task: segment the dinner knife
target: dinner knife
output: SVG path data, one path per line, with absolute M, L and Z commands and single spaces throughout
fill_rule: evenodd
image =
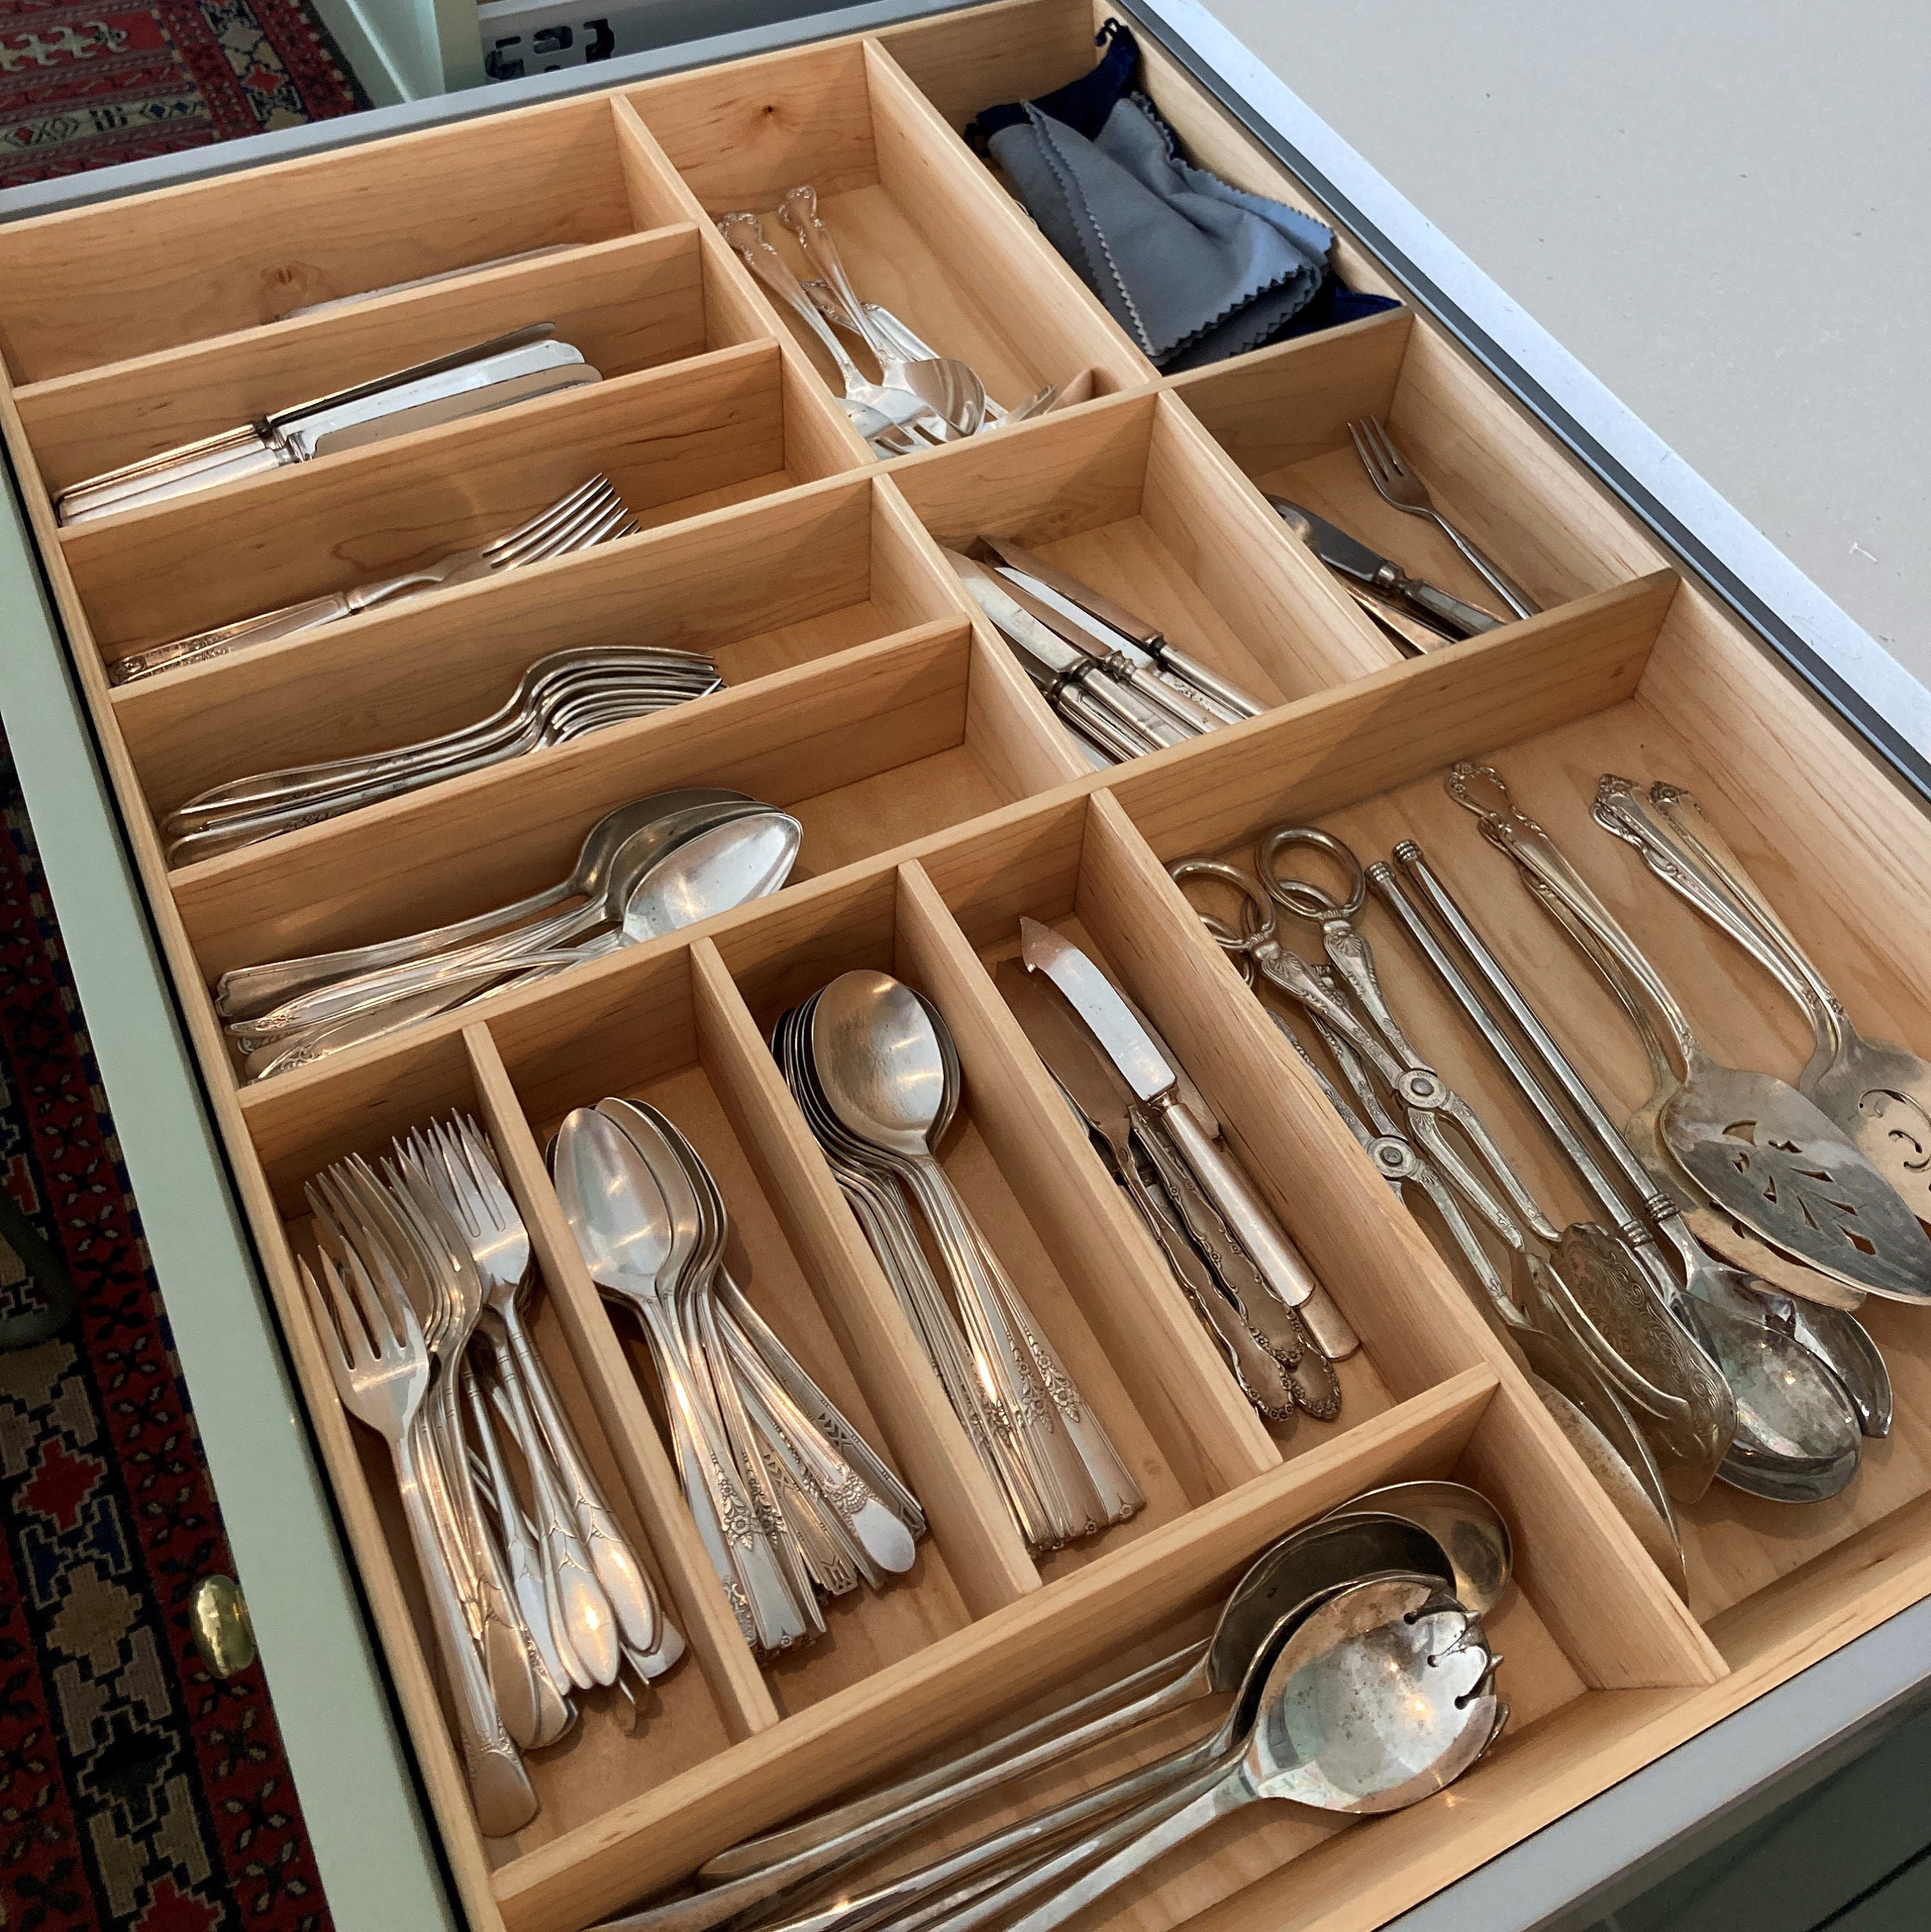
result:
M 1286 1305 L 1297 1310 L 1318 1346 L 1333 1360 L 1354 1352 L 1360 1342 L 1285 1232 L 1179 1100 L 1176 1075 L 1109 982 L 1087 956 L 1051 927 L 1021 916 L 1021 955 L 1029 970 L 1042 972 L 1058 986 L 1131 1090 L 1169 1133 L 1186 1164 L 1252 1260 L 1263 1279 Z
M 997 984 L 1027 1039 L 1078 1111 L 1111 1150 L 1115 1173 L 1167 1260 L 1219 1340 L 1243 1390 L 1264 1414 L 1276 1421 L 1291 1418 L 1296 1406 L 1286 1365 L 1261 1334 L 1251 1310 L 1270 1312 L 1287 1324 L 1297 1353 L 1299 1338 L 1291 1332 L 1294 1317 L 1273 1297 L 1243 1253 L 1227 1240 L 1206 1240 L 1198 1252 L 1183 1236 L 1170 1239 L 1170 1222 L 1153 1198 L 1134 1158 L 1136 1144 L 1144 1150 L 1158 1174 L 1163 1166 L 1154 1147 L 1156 1133 L 1135 1137 L 1134 1096 L 1069 1005 L 1018 962 L 1009 959 L 997 969 Z M 1168 1195 L 1196 1241 L 1201 1234 L 1171 1186 Z M 1247 1294 L 1228 1276 L 1243 1263 L 1252 1283 Z
M 1031 592 L 1022 574 L 1002 568 L 995 573 L 1008 592 L 1020 606 L 1075 649 L 1093 659 L 1106 674 L 1133 690 L 1189 736 L 1219 729 L 1227 722 L 1181 691 L 1143 668 L 1120 646 L 1120 639 L 1108 634 L 1090 620 L 1078 622 Z M 985 550 L 996 556 L 989 543 Z
M 1169 641 L 1164 634 L 1085 582 L 1006 539 L 988 538 L 984 540 L 1006 564 L 1035 579 L 1144 650 L 1159 663 L 1243 718 L 1258 716 L 1267 708 L 1258 698 L 1217 674 Z
M 1465 638 L 1496 628 L 1512 620 L 1496 616 L 1424 580 L 1408 576 L 1399 566 L 1325 519 L 1287 499 L 1269 493 L 1268 502 L 1327 567 L 1354 582 L 1392 596 Z
M 1141 750 L 1135 756 L 1180 742 L 1188 735 L 1154 711 L 1129 688 L 1090 675 L 1098 668 L 1096 660 L 1075 649 L 1018 604 L 1006 585 L 983 566 L 960 554 L 947 549 L 944 554 L 984 614 L 1009 640 L 1054 674 L 1056 688 L 1077 684 L 1082 694 Z
M 126 506 L 124 500 L 146 494 L 174 474 L 201 478 L 192 485 L 197 488 L 291 460 L 275 454 L 287 427 L 318 412 L 355 404 L 364 398 L 521 349 L 555 335 L 555 324 L 544 321 L 267 414 L 254 421 L 122 466 L 77 483 L 61 494 L 55 503 L 61 522 L 69 523 Z

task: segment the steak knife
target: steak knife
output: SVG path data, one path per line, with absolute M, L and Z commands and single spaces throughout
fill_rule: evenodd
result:
M 1188 736 L 1126 687 L 1090 675 L 1098 668 L 1096 659 L 1075 649 L 1018 604 L 1006 585 L 978 562 L 949 549 L 943 554 L 983 614 L 1009 641 L 1054 674 L 1054 686 L 1048 691 L 1049 701 L 1057 702 L 1058 690 L 1074 688 L 1117 729 L 1121 736 L 1138 746 L 1135 756 L 1177 744 Z
M 1496 616 L 1424 580 L 1408 576 L 1394 562 L 1326 520 L 1290 500 L 1269 493 L 1268 502 L 1327 568 L 1354 582 L 1414 608 L 1435 624 L 1448 627 L 1453 636 L 1465 639 L 1513 620 Z
M 1002 571 L 996 573 L 1006 590 L 1018 605 L 1117 682 L 1128 686 L 1186 735 L 1197 735 L 1220 728 L 1225 721 L 1205 709 L 1201 704 L 1141 667 L 1120 647 L 1118 640 L 1108 637 L 1096 626 L 1080 626 L 1029 590 L 1023 580 L 1015 581 L 1015 574 Z
M 1060 988 L 1133 1094 L 1169 1133 L 1186 1166 L 1254 1262 L 1261 1277 L 1282 1302 L 1298 1311 L 1318 1346 L 1332 1360 L 1339 1360 L 1359 1348 L 1358 1340 L 1283 1231 L 1232 1165 L 1218 1152 L 1178 1096 L 1177 1076 L 1113 986 L 1086 955 L 1049 926 L 1021 917 L 1022 956 L 1029 970 L 1042 972 Z
M 1259 716 L 1266 707 L 1258 698 L 1218 674 L 1167 640 L 1163 633 L 1082 580 L 1008 540 L 988 538 L 982 540 L 1008 565 L 1035 580 L 1144 650 L 1158 663 L 1243 718 Z
M 1261 1412 L 1277 1422 L 1291 1418 L 1296 1406 L 1285 1365 L 1259 1333 L 1249 1312 L 1249 1301 L 1293 1322 L 1255 1276 L 1250 1294 L 1243 1296 L 1218 1264 L 1235 1260 L 1225 1242 L 1203 1244 L 1207 1261 L 1172 1225 L 1152 1195 L 1134 1156 L 1136 1146 L 1144 1149 L 1156 1174 L 1162 1166 L 1152 1144 L 1157 1136 L 1137 1133 L 1133 1095 L 1066 1003 L 1013 959 L 999 967 L 996 982 L 1029 1041 L 1075 1106 L 1111 1150 L 1114 1170 L 1170 1265 L 1221 1343 L 1241 1388 Z M 1169 1187 L 1168 1194 L 1185 1220 L 1185 1209 Z

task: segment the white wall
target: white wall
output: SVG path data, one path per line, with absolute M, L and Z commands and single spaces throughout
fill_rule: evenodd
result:
M 1931 10 L 1921 0 L 1207 0 L 1209 8 L 1519 302 L 1915 674 L 1931 682 Z

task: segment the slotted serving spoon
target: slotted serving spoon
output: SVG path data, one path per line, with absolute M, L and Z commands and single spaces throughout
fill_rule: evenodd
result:
M 1931 1294 L 1931 1239 L 1880 1173 L 1816 1105 L 1774 1076 L 1726 1066 L 1705 1049 L 1666 982 L 1543 828 L 1513 806 L 1499 774 L 1464 762 L 1454 766 L 1448 782 L 1451 796 L 1480 818 L 1486 837 L 1517 862 L 1533 893 L 1576 942 L 1642 1028 L 1658 1015 L 1684 1071 L 1657 1109 L 1657 1130 L 1671 1156 L 1712 1199 L 1766 1240 L 1857 1286 L 1919 1300 Z M 1501 800 L 1499 807 L 1480 802 L 1468 788 L 1479 781 Z
M 1905 1047 L 1860 1035 L 1834 991 L 1798 943 L 1693 796 L 1680 787 L 1658 782 L 1645 796 L 1631 781 L 1609 774 L 1600 783 L 1594 814 L 1600 824 L 1638 849 L 1652 872 L 1745 950 L 1798 1005 L 1813 1030 L 1814 1049 L 1796 1084 L 1841 1129 L 1922 1221 L 1931 1220 L 1931 1064 Z

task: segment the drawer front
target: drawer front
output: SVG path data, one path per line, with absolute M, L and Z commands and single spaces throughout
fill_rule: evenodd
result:
M 1099 13 L 1069 0 L 1022 0 L 890 25 L 0 230 L 6 429 L 67 639 L 454 1874 L 472 1922 L 571 1931 L 795 1809 L 800 1791 L 831 1796 L 1009 1715 L 1024 1716 L 1069 1679 L 1161 1654 L 1252 1556 L 1294 1526 L 1364 1486 L 1456 1474 L 1504 1506 L 1522 1554 L 1519 1584 L 1492 1634 L 1516 1727 L 1453 1798 L 1346 1829 L 1252 1814 L 1165 1869 L 1115 1916 L 1137 1924 L 1384 1923 L 1914 1602 L 1927 1587 L 1923 1460 L 1910 1412 L 1925 1340 L 1912 1310 L 1864 1305 L 1899 1388 L 1900 1413 L 1840 1498 L 1808 1510 L 1720 1490 L 1680 1511 L 1689 1592 L 1672 1588 L 1168 878 L 1189 856 L 1246 860 L 1260 832 L 1315 823 L 1381 856 L 1414 838 L 1478 917 L 1599 1091 L 1634 1106 L 1645 1064 L 1614 1006 L 1443 789 L 1458 760 L 1492 762 L 1684 990 L 1715 1052 L 1794 1077 L 1807 1037 L 1794 1010 L 1591 822 L 1602 773 L 1689 784 L 1874 1036 L 1930 1033 L 1910 941 L 1921 928 L 1931 848 L 1883 724 L 1826 703 L 1795 640 L 1776 652 L 1468 353 L 1453 329 L 1412 304 L 1191 373 L 1162 376 L 1046 244 L 957 131 L 979 107 L 1063 85 L 1090 61 Z M 642 1736 L 599 1706 L 566 1750 L 536 1754 L 535 1821 L 509 1838 L 477 1830 L 384 1459 L 340 1411 L 295 1273 L 313 1250 L 303 1184 L 452 1108 L 486 1126 L 529 1228 L 547 1290 L 538 1336 L 560 1396 L 693 1653 L 663 1686 Z M 739 1215 L 753 1281 L 789 1339 L 927 1502 L 931 1542 L 913 1579 L 841 1612 L 835 1642 L 760 1667 L 687 1517 L 631 1348 L 601 1310 L 544 1171 L 542 1149 L 568 1110 L 605 1093 L 652 1098 L 697 1141 Z M 958 1040 L 969 1120 L 949 1159 L 1148 1501 L 1130 1525 L 1036 1558 L 983 1480 L 762 1042 L 775 1015 L 840 970 L 880 968 L 917 986 Z M 1362 1340 L 1340 1419 L 1264 1426 L 1240 1399 L 1083 1136 L 1075 1132 L 997 987 L 1023 916 L 1073 932 L 1153 1017 Z M 776 896 L 408 1030 L 256 1081 L 230 1049 L 210 986 L 256 962 L 358 945 L 529 893 L 563 874 L 586 828 L 631 796 L 682 784 L 735 786 L 790 811 L 803 833 L 799 872 Z M 649 717 L 245 847 L 169 863 L 166 817 L 196 794 L 267 766 L 349 757 L 455 728 L 486 712 L 543 652 L 641 640 L 711 653 L 727 689 Z M 964 592 L 941 548 L 1009 536 L 1099 583 L 1261 700 L 1262 715 L 1119 766 L 1093 771 Z M 866 286 L 1016 402 L 1042 382 L 1071 388 L 1069 406 L 980 440 L 874 463 L 829 388 L 808 334 L 793 327 L 718 238 L 714 218 L 812 180 Z M 285 404 L 541 318 L 606 379 L 580 391 L 61 529 L 51 502 L 63 489 Z M 1479 598 L 1480 577 L 1376 499 L 1351 446 L 1349 424 L 1380 419 L 1540 613 L 1410 659 L 1292 537 L 1266 500 L 1291 496 Z M 109 667 L 181 637 L 474 544 L 596 470 L 643 526 L 624 541 L 115 685 Z M 1583 1211 L 1567 1171 L 1391 927 L 1375 928 L 1446 1072 L 1565 1215 Z M 1149 37 L 1144 84 L 1202 165 L 1253 192 L 1319 206 L 1180 59 Z M 1342 221 L 1336 265 L 1352 286 L 1399 296 L 1373 235 Z M 309 316 L 289 310 L 427 274 L 448 278 Z

